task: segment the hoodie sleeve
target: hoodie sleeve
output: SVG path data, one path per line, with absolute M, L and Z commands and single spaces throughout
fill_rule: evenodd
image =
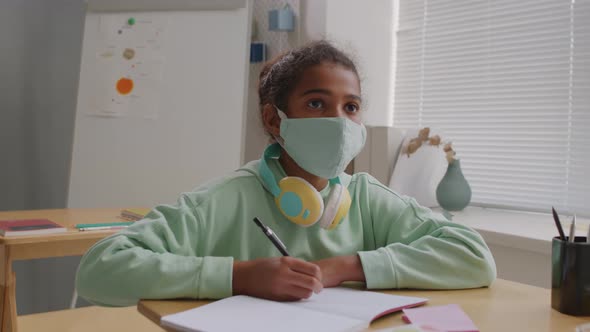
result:
M 127 229 L 98 242 L 82 257 L 76 277 L 76 288 L 79 295 L 95 304 L 106 306 L 126 306 L 136 304 L 139 299 L 198 298 L 216 299 L 231 296 L 233 257 L 200 257 L 198 247 L 201 240 L 202 229 L 202 218 L 188 196 L 182 195 L 176 205 L 162 205 L 157 207 L 148 214 L 145 219 L 134 224 Z
M 402 288 L 445 289 L 471 288 L 489 286 L 496 277 L 496 268 L 492 254 L 481 236 L 474 230 L 466 226 L 449 221 L 441 215 L 418 205 L 414 199 L 400 196 L 374 179 L 368 178 L 366 183 L 364 199 L 365 209 L 363 213 L 363 228 L 369 233 L 366 250 L 359 253 L 366 279 L 367 287 L 371 289 Z

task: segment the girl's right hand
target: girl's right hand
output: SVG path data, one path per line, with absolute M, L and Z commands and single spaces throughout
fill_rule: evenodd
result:
M 233 268 L 233 279 L 232 283 L 233 295 L 246 295 L 278 301 L 296 301 L 301 299 L 308 298 L 314 293 L 318 293 L 323 289 L 321 271 L 318 265 L 295 258 L 291 257 L 277 257 L 273 258 L 263 258 L 250 261 L 234 261 Z

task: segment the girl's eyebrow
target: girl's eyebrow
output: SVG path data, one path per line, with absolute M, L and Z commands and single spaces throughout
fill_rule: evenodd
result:
M 332 95 L 331 91 L 330 91 L 326 89 L 322 89 L 316 88 L 318 89 L 312 89 L 304 91 L 301 95 L 302 96 L 304 96 L 310 94 L 316 93 L 328 95 Z
M 362 102 L 362 98 L 359 96 L 352 94 L 350 94 L 345 97 L 349 98 L 354 99 L 358 101 L 358 102 Z
M 321 89 L 317 88 L 319 89 L 312 89 L 304 91 L 301 95 L 302 96 L 304 96 L 310 94 L 317 93 L 327 95 L 332 95 L 331 91 L 330 91 L 326 89 Z M 354 94 L 350 94 L 345 96 L 348 98 L 353 99 L 354 99 L 360 102 L 362 101 L 362 98 L 361 97 Z

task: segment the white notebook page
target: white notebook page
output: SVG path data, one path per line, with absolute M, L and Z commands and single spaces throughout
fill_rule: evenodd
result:
M 289 305 L 307 308 L 316 311 L 322 311 L 344 316 L 358 319 L 369 323 L 378 315 L 384 312 L 394 309 L 401 310 L 402 308 L 414 306 L 425 303 L 427 299 L 423 298 L 392 295 L 368 291 L 363 291 L 340 287 L 335 288 L 325 288 L 319 294 L 315 294 L 308 299 L 289 303 Z
M 225 331 L 255 331 L 259 332 L 274 331 L 348 331 L 362 329 L 368 326 L 374 318 L 384 312 L 400 310 L 405 307 L 409 307 L 425 303 L 427 299 L 415 297 L 398 296 L 366 291 L 355 290 L 347 288 L 325 288 L 318 294 L 314 294 L 309 299 L 293 302 L 277 302 L 245 296 L 236 296 L 217 301 L 207 305 L 176 314 L 162 317 L 162 325 L 173 327 L 182 331 L 220 332 Z
M 270 301 L 244 296 L 234 296 L 204 306 L 179 313 L 163 317 L 161 322 L 163 326 L 173 327 L 181 331 L 226 332 L 244 331 L 271 332 L 281 331 L 288 332 L 317 331 L 336 332 L 361 330 L 369 324 L 346 316 L 339 316 L 292 306 L 284 303 Z

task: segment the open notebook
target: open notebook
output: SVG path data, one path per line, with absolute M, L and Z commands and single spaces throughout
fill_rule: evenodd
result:
M 278 302 L 246 296 L 233 296 L 201 307 L 162 317 L 161 322 L 162 326 L 182 331 L 214 332 L 233 331 L 255 331 L 260 332 L 273 331 L 325 331 L 355 331 L 364 329 L 374 320 L 384 315 L 406 308 L 417 306 L 425 303 L 428 299 L 422 298 L 391 295 L 380 293 L 342 288 L 327 288 L 307 299 L 295 302 Z

